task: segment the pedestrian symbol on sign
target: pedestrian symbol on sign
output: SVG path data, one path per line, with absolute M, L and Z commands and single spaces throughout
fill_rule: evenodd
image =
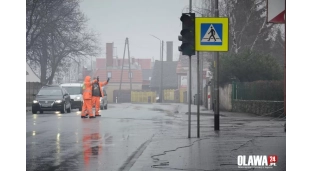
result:
M 203 42 L 222 42 L 222 41 L 216 30 L 212 24 L 211 24 L 209 28 L 204 36 L 201 41 L 201 42 L 205 43 Z
M 215 24 L 207 23 L 203 23 L 205 24 L 201 24 L 201 37 L 200 41 L 201 45 L 213 45 L 222 46 L 222 24 L 214 23 Z

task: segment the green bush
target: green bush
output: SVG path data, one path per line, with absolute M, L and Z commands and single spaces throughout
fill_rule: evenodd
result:
M 283 71 L 281 67 L 273 57 L 268 55 L 264 55 L 259 53 L 253 52 L 246 52 L 236 54 L 227 53 L 220 55 L 219 64 L 220 67 L 219 72 L 219 82 L 221 86 L 222 86 L 228 83 L 231 83 L 233 78 L 240 82 L 251 82 L 259 80 L 283 80 Z M 212 67 L 212 72 L 214 72 L 213 69 Z
M 284 81 L 257 81 L 253 82 L 247 82 L 239 83 L 241 82 L 236 83 L 236 87 L 234 83 L 234 89 L 235 93 L 237 92 L 237 97 L 233 97 L 236 99 L 243 100 L 262 100 L 279 101 L 283 101 L 284 99 L 284 91 L 283 85 L 284 87 Z M 236 90 L 237 87 L 237 91 Z

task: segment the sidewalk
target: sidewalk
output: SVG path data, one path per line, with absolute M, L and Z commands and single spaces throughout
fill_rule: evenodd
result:
M 228 112 L 224 111 L 221 111 L 219 112 L 220 116 L 225 116 L 242 117 L 259 117 L 259 115 L 252 114 L 248 113 Z M 179 112 L 180 113 L 188 115 L 188 105 L 186 104 L 178 104 Z M 207 110 L 205 107 L 201 106 L 200 107 L 200 111 L 199 109 L 200 115 L 214 115 L 214 111 L 212 110 Z M 191 105 L 191 115 L 197 115 L 197 105 Z
M 238 155 L 253 155 L 277 155 L 278 159 L 277 166 L 272 166 L 273 168 L 268 170 L 286 170 L 286 136 L 283 125 L 286 121 L 280 119 L 268 117 L 261 117 L 250 114 L 226 112 L 220 112 L 220 131 L 214 131 L 214 116 L 204 114 L 212 114 L 212 111 L 201 111 L 200 122 L 200 138 L 197 138 L 197 116 L 191 115 L 191 137 L 193 138 L 188 139 L 188 116 L 186 113 L 188 110 L 188 104 L 173 104 L 179 113 L 175 113 L 175 118 L 173 124 L 162 126 L 159 134 L 152 136 L 148 145 L 142 154 L 131 168 L 130 171 L 143 170 L 190 170 L 194 171 L 215 170 L 264 170 L 262 169 L 246 169 L 238 168 L 237 161 Z M 192 104 L 191 112 L 197 112 L 197 106 Z

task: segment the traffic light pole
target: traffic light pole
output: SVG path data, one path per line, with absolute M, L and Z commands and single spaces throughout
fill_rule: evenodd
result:
M 219 52 L 216 52 L 215 55 L 215 60 L 214 58 L 215 64 L 215 82 L 216 80 L 215 89 L 215 93 L 216 101 L 214 113 L 214 130 L 219 130 L 219 121 L 220 117 L 219 112 Z M 218 4 L 218 0 L 215 0 L 215 17 L 219 17 Z
M 188 90 L 189 94 L 188 107 L 188 115 L 189 113 L 188 120 L 188 138 L 191 138 L 191 101 L 192 97 L 191 88 L 192 83 L 191 80 L 191 55 L 189 55 L 189 81 Z M 192 0 L 190 0 L 189 3 L 189 11 L 191 14 L 192 10 Z
M 182 42 L 181 46 L 179 46 L 179 51 L 183 53 L 181 54 L 189 56 L 189 68 L 188 87 L 188 138 L 191 138 L 191 106 L 192 96 L 191 89 L 192 85 L 191 76 L 191 56 L 196 54 L 195 53 L 195 13 L 192 13 L 192 0 L 190 0 L 189 9 L 189 13 L 182 13 L 182 16 L 180 17 L 180 21 L 182 21 L 182 29 L 180 33 L 180 36 L 178 36 L 179 41 L 183 41 Z
M 191 89 L 191 54 L 189 57 L 189 76 L 188 81 L 189 79 L 188 88 L 189 95 L 188 102 L 188 138 L 191 138 L 191 101 L 192 97 L 190 96 L 192 96 Z

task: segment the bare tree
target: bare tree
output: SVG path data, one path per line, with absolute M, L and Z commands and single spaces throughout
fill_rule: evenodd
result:
M 79 0 L 72 0 L 68 1 L 60 0 L 27 0 L 26 37 L 27 60 L 32 62 L 40 66 L 41 83 L 52 84 L 55 73 L 62 71 L 61 67 L 67 67 L 70 61 L 69 59 L 91 56 L 95 56 L 100 53 L 100 48 L 94 33 L 87 31 L 86 23 L 87 21 L 85 17 L 81 12 L 79 6 Z

